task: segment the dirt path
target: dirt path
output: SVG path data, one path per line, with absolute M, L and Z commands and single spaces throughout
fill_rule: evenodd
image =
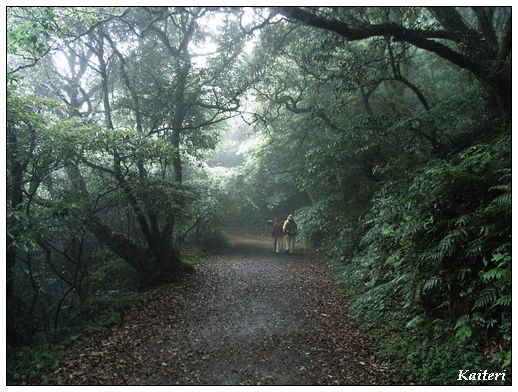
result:
M 371 354 L 348 317 L 347 311 L 330 274 L 322 265 L 306 254 L 276 255 L 271 252 L 269 242 L 242 238 L 237 240 L 232 249 L 219 256 L 213 256 L 197 267 L 197 272 L 179 284 L 164 286 L 148 294 L 146 302 L 127 313 L 122 323 L 100 334 L 84 339 L 68 352 L 63 367 L 52 377 L 51 382 L 70 384 L 195 384 L 214 385 L 227 384 L 240 385 L 273 384 L 277 385 L 320 384 L 328 385 L 359 384 L 389 384 L 389 372 Z

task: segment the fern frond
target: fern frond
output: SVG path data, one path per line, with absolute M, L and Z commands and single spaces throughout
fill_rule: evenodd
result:
M 497 302 L 498 298 L 498 291 L 496 288 L 490 287 L 492 288 L 487 288 L 482 291 L 479 296 L 474 305 L 474 309 L 477 308 L 481 308 L 488 307 L 493 305 Z
M 496 190 L 494 191 L 510 192 L 511 190 L 511 184 L 500 184 L 489 188 L 490 191 Z
M 458 227 L 465 227 L 469 223 L 471 219 L 469 215 L 460 215 L 455 221 L 455 225 Z
M 511 192 L 507 192 L 507 193 L 502 194 L 495 198 L 492 202 L 498 205 L 503 206 L 507 206 L 511 207 L 512 201 Z
M 482 275 L 482 280 L 486 281 L 497 280 L 501 280 L 510 277 L 511 273 L 509 269 L 496 267 L 486 272 Z
M 423 286 L 423 291 L 433 290 L 440 286 L 442 282 L 442 280 L 440 277 L 434 276 L 433 276 L 426 281 Z
M 498 306 L 498 305 L 507 307 L 511 306 L 511 296 L 509 295 L 505 295 L 501 297 L 500 297 L 493 306 Z

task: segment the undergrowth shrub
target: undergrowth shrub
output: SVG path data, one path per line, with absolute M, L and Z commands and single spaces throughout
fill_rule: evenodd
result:
M 89 274 L 83 283 L 83 288 L 88 291 L 88 295 L 84 301 L 74 300 L 70 306 L 74 311 L 64 324 L 50 331 L 42 331 L 35 335 L 30 345 L 19 347 L 12 351 L 7 360 L 7 383 L 15 385 L 46 384 L 49 375 L 57 368 L 64 347 L 78 338 L 82 335 L 98 332 L 104 327 L 119 320 L 121 312 L 129 306 L 135 304 L 142 296 L 139 290 L 139 278 L 137 273 L 129 264 L 106 249 L 100 249 L 92 254 L 94 264 L 98 265 Z
M 47 383 L 48 375 L 52 371 L 57 369 L 61 353 L 61 346 L 47 343 L 43 343 L 33 346 L 25 346 L 15 352 L 12 356 L 8 357 L 7 364 L 7 385 L 19 385 L 42 384 Z
M 97 293 L 98 292 L 113 290 L 122 291 L 135 291 L 138 289 L 139 279 L 137 272 L 128 263 L 114 255 L 108 250 L 104 249 L 97 252 L 97 256 L 102 259 L 102 263 L 99 268 L 98 268 L 89 275 L 88 282 L 91 290 Z
M 506 369 L 509 384 L 511 359 L 511 197 L 510 136 L 501 136 L 489 142 L 478 143 L 450 157 L 431 160 L 408 171 L 408 175 L 387 181 L 371 200 L 371 208 L 358 227 L 342 219 L 346 227 L 336 230 L 335 235 L 329 234 L 325 208 L 317 213 L 310 209 L 302 212 L 303 227 L 310 238 L 320 231 L 333 240 L 313 242 L 332 259 L 338 281 L 352 300 L 352 313 L 361 326 L 369 331 L 373 344 L 385 359 L 397 364 L 403 381 L 425 384 L 455 384 L 459 369 L 487 369 L 491 371 Z M 354 247 L 354 235 L 361 237 L 355 252 L 345 256 L 343 251 Z M 315 217 L 322 217 L 319 223 Z
M 208 229 L 198 241 L 199 245 L 206 251 L 211 250 L 219 250 L 225 248 L 229 243 L 228 239 L 225 234 L 221 229 L 217 228 L 212 228 L 212 227 Z
M 95 255 L 101 262 L 100 266 L 92 272 L 90 274 L 87 279 L 87 284 L 90 294 L 84 304 L 81 318 L 82 322 L 79 326 L 80 329 L 95 330 L 97 325 L 106 325 L 111 323 L 117 319 L 120 311 L 132 304 L 142 296 L 139 292 L 140 284 L 140 280 L 137 271 L 126 262 L 106 249 L 101 249 Z

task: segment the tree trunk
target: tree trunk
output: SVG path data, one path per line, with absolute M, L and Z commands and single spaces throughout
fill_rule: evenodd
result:
M 378 86 L 380 84 L 378 83 L 372 86 L 371 86 L 365 91 L 364 87 L 361 87 L 360 90 L 364 107 L 367 113 L 370 118 L 373 118 L 374 116 L 372 108 L 370 104 L 370 98 L 372 94 Z
M 173 165 L 175 177 L 175 183 L 181 184 L 183 180 L 182 166 L 180 150 L 180 131 L 177 129 L 173 129 L 172 142 L 175 149 L 173 157 Z
M 153 279 L 156 270 L 153 256 L 147 251 L 130 240 L 120 233 L 113 232 L 109 226 L 103 223 L 96 217 L 92 217 L 87 223 L 88 230 L 96 237 L 98 241 L 105 245 L 116 254 L 123 259 L 135 269 L 139 275 L 143 283 L 147 283 Z
M 14 288 L 15 278 L 14 274 L 17 257 L 17 252 L 13 243 L 8 235 L 7 239 L 6 266 L 6 315 L 7 343 L 17 345 L 23 341 L 21 334 L 16 328 L 16 321 L 17 313 L 16 299 L 14 295 Z M 8 156 L 10 168 L 9 169 L 11 176 L 11 183 L 8 188 L 10 203 L 13 210 L 18 211 L 21 209 L 23 200 L 23 190 L 22 186 L 23 180 L 23 167 L 18 155 L 18 138 L 15 130 L 8 126 Z M 13 222 L 7 226 L 15 229 L 17 223 Z
M 503 117 L 506 123 L 510 124 L 512 116 L 512 77 L 510 72 L 500 71 L 495 75 L 490 75 L 486 77 L 480 78 L 481 83 L 484 87 L 486 91 L 486 101 L 489 108 L 493 111 L 495 115 Z

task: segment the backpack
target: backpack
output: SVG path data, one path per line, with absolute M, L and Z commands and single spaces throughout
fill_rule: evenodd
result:
M 288 221 L 285 232 L 289 235 L 296 235 L 297 233 L 297 226 L 295 222 L 296 221 Z

